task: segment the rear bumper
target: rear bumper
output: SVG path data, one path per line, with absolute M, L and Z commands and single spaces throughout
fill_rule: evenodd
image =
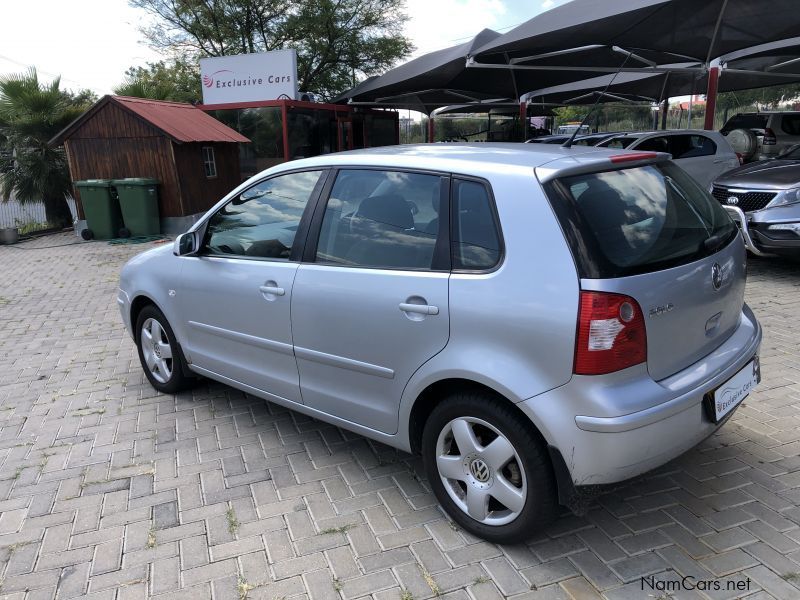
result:
M 732 336 L 713 352 L 688 368 L 660 382 L 652 381 L 643 365 L 601 377 L 575 377 L 566 385 L 518 404 L 539 428 L 549 444 L 555 447 L 563 457 L 573 485 L 577 486 L 613 483 L 625 480 L 660 466 L 695 446 L 721 426 L 710 421 L 703 410 L 703 396 L 733 376 L 757 354 L 762 335 L 761 328 L 749 308 L 745 304 L 739 326 Z M 632 398 L 645 409 L 630 411 Z

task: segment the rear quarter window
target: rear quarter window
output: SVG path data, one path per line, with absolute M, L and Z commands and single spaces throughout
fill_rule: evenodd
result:
M 800 136 L 800 114 L 783 114 L 781 122 L 781 130 L 787 134 L 795 136 Z
M 726 134 L 735 129 L 752 129 L 763 130 L 767 127 L 768 115 L 762 114 L 739 114 L 730 118 L 721 129 L 721 133 Z

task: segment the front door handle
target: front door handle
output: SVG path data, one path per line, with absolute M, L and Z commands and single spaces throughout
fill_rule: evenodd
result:
M 425 315 L 439 315 L 439 308 L 436 306 L 423 304 L 399 303 L 399 309 L 406 313 L 415 313 Z

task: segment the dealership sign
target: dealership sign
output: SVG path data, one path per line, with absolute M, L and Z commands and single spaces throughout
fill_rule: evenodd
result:
M 286 98 L 295 99 L 297 92 L 297 67 L 296 50 L 290 49 L 268 52 L 208 58 L 200 59 L 201 80 L 204 104 L 225 104 Z

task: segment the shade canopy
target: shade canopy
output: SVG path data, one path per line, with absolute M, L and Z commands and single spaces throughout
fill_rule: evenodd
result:
M 525 90 L 517 88 L 512 74 L 503 72 L 483 73 L 466 69 L 466 58 L 478 48 L 501 35 L 497 32 L 485 28 L 472 39 L 461 44 L 426 54 L 397 67 L 380 76 L 371 78 L 338 97 L 333 101 L 374 106 L 387 106 L 417 110 L 428 114 L 438 107 L 468 102 L 475 103 L 501 101 L 516 101 Z
M 794 37 L 800 35 L 800 21 L 797 17 L 797 0 L 573 0 L 531 19 L 505 34 L 492 40 L 471 54 L 471 66 L 496 68 L 500 66 L 518 71 L 537 70 L 548 73 L 548 84 L 565 83 L 585 76 L 570 76 L 569 70 L 593 69 L 599 72 L 611 72 L 621 69 L 657 68 L 666 63 L 693 62 L 707 64 L 714 58 L 758 45 Z

